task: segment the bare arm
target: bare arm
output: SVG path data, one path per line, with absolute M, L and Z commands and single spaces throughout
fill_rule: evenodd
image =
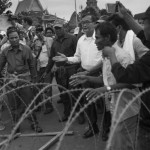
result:
M 124 15 L 124 19 L 125 21 L 133 31 L 136 35 L 137 34 L 142 30 L 143 30 L 142 26 L 138 23 L 137 23 L 133 17 L 127 13 Z
M 141 25 L 135 21 L 135 19 L 129 14 L 127 10 L 122 4 L 122 3 L 119 2 L 119 7 L 118 5 L 119 12 L 120 13 L 118 13 L 120 17 L 122 17 L 132 30 L 133 30 L 135 34 L 137 34 L 142 30 L 143 30 Z
M 104 94 L 102 93 L 108 92 L 107 87 L 105 86 L 103 87 L 102 87 L 90 90 L 88 94 L 86 96 L 87 100 L 93 99 L 94 98 L 99 95 Z M 128 89 L 133 89 L 136 87 L 134 86 L 129 84 L 117 83 L 119 84 L 115 84 L 110 86 L 111 88 L 111 90 L 115 90 Z

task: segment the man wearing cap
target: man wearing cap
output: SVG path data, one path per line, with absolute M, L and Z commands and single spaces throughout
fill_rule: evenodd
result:
M 79 40 L 78 40 L 76 52 L 74 56 L 72 57 L 65 56 L 64 54 L 60 54 L 54 58 L 53 59 L 57 62 L 65 61 L 69 64 L 70 63 L 81 63 L 80 73 L 86 73 L 93 72 L 92 76 L 99 76 L 100 70 L 102 63 L 102 55 L 101 51 L 98 51 L 98 49 L 96 45 L 95 44 L 95 34 L 94 29 L 97 19 L 95 16 L 88 14 L 82 18 L 82 28 L 85 34 L 82 36 L 81 36 Z M 97 123 L 97 116 L 96 111 L 95 104 L 91 104 L 86 111 L 87 115 L 89 118 L 89 126 L 88 130 L 84 133 L 83 138 L 88 138 L 98 133 L 99 131 Z M 84 98 L 81 101 L 81 102 L 83 106 L 86 102 Z M 81 85 L 85 87 L 83 88 L 91 87 L 91 85 Z
M 149 51 L 137 61 L 130 65 L 129 64 L 127 68 L 123 68 L 120 63 L 116 60 L 115 50 L 109 47 L 108 47 L 104 49 L 103 54 L 107 57 L 109 57 L 111 62 L 112 68 L 112 72 L 116 78 L 117 82 L 123 83 L 134 84 L 139 83 L 143 83 L 141 90 L 144 90 L 150 87 L 150 51 Z M 150 92 L 148 91 L 141 96 L 142 100 L 140 113 L 139 128 L 139 134 L 137 144 L 138 144 L 137 149 L 140 150 L 149 150 L 150 144 L 150 112 L 149 114 L 150 107 L 150 99 L 149 101 L 150 96 Z M 120 11 L 120 16 L 122 16 L 128 24 L 142 41 L 144 45 L 150 48 L 150 7 L 146 10 L 144 20 L 144 30 L 140 27 L 128 13 L 124 6 L 120 3 L 119 7 Z
M 75 52 L 76 48 L 77 41 L 76 37 L 65 32 L 63 25 L 63 22 L 56 21 L 54 27 L 56 35 L 56 38 L 55 38 L 51 48 L 51 53 L 50 55 L 48 64 L 46 70 L 46 74 L 48 74 L 51 70 L 54 64 L 54 61 L 51 59 L 56 56 L 60 53 L 61 53 L 69 57 L 73 56 Z M 57 72 L 56 70 L 55 75 L 57 83 L 58 84 L 68 89 L 69 87 L 69 79 L 71 75 L 75 73 L 76 69 L 75 69 L 77 65 L 74 65 L 68 64 L 64 62 L 65 63 L 55 63 L 55 64 L 57 68 Z M 71 102 L 70 98 L 68 94 L 67 94 L 60 95 L 61 99 L 62 104 L 63 102 L 64 108 L 64 115 L 60 121 L 67 121 L 68 118 L 70 114 L 71 106 Z M 59 88 L 60 92 L 64 91 L 62 89 L 62 88 Z

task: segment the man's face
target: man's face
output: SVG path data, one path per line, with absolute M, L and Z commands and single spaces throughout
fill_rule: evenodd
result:
M 13 32 L 9 34 L 8 37 L 9 41 L 12 46 L 18 46 L 19 44 L 19 36 L 17 32 Z
M 47 38 L 48 37 L 52 37 L 53 36 L 53 32 L 51 30 L 47 30 L 46 33 Z
M 145 21 L 144 19 L 144 32 L 147 40 L 150 40 L 150 20 L 146 19 Z
M 55 32 L 58 38 L 61 37 L 65 36 L 64 35 L 64 31 L 63 27 L 55 27 L 54 30 L 55 28 Z
M 108 46 L 110 42 L 109 43 L 108 38 L 104 37 L 101 35 L 99 30 L 96 30 L 95 33 L 95 39 L 96 37 L 95 43 L 98 49 L 98 50 L 102 50 L 105 46 Z
M 90 32 L 94 30 L 95 24 L 92 20 L 92 18 L 89 14 L 88 16 L 85 16 L 84 19 L 83 17 L 81 22 L 82 26 L 83 32 L 86 33 Z
M 43 31 L 36 31 L 36 34 L 39 39 L 41 39 L 43 36 Z

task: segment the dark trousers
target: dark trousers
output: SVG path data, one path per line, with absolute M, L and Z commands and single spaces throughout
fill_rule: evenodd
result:
M 67 89 L 69 89 L 70 88 L 69 83 L 69 79 L 71 76 L 71 75 L 75 74 L 78 66 L 76 65 L 71 65 L 73 66 L 59 67 L 55 74 L 57 84 L 58 84 L 66 88 Z M 72 97 L 67 93 L 63 94 L 60 94 L 60 98 L 62 99 L 64 107 L 64 114 L 65 116 L 69 116 L 70 114 L 70 113 L 72 106 Z M 60 93 L 64 91 L 61 87 L 58 87 L 60 92 Z
M 95 103 L 91 103 L 93 104 L 89 105 L 87 109 L 85 109 L 86 117 L 88 117 L 88 121 L 90 126 L 94 127 L 97 123 L 97 115 Z M 81 99 L 77 109 L 78 112 L 80 108 L 84 106 L 84 104 L 87 104 L 88 102 L 86 99 L 85 94 Z M 82 85 L 79 87 L 86 88 L 94 88 L 98 87 L 90 83 L 86 83 Z M 93 72 L 92 76 L 99 76 L 99 71 L 94 73 Z M 79 72 L 81 72 L 85 71 L 85 69 L 81 68 L 80 67 Z M 79 96 L 81 92 L 78 92 L 77 96 L 75 97 L 78 97 Z
M 103 126 L 103 131 L 107 133 L 111 132 L 110 131 L 111 123 L 111 112 L 106 110 L 106 107 L 104 110 Z
M 97 115 L 96 106 L 95 105 L 97 104 L 93 102 L 93 103 L 88 106 L 86 110 L 85 108 L 85 112 L 88 118 L 89 125 L 93 127 L 97 124 Z M 89 88 L 93 88 L 93 85 L 89 84 L 85 86 L 85 85 L 83 86 Z M 84 96 L 84 104 L 88 103 L 88 102 Z
M 8 103 L 11 110 L 12 116 L 15 124 L 24 112 L 25 110 L 31 102 L 32 99 L 33 101 L 33 96 L 31 87 L 23 87 L 23 88 L 16 90 L 14 91 L 16 92 L 12 92 L 6 96 L 8 96 Z M 36 124 L 37 122 L 36 116 L 34 112 L 32 112 L 32 113 L 28 118 L 30 122 Z M 8 89 L 10 90 L 16 88 L 12 86 L 11 87 L 7 87 L 7 91 Z M 24 84 L 20 84 L 21 87 Z M 33 107 L 32 105 L 31 110 Z
M 51 84 L 52 83 L 53 75 L 52 73 L 48 73 L 45 78 L 42 78 L 43 74 L 45 73 L 46 67 L 42 67 L 44 68 L 40 68 L 40 70 L 38 72 L 38 83 L 50 83 Z M 43 100 L 41 99 L 52 96 L 52 87 L 48 88 L 44 91 L 44 95 L 43 92 L 37 99 L 37 104 Z M 38 85 L 40 86 L 36 87 L 35 88 L 36 93 L 37 93 L 45 86 L 47 85 Z M 48 108 L 52 107 L 51 100 L 51 99 L 45 103 L 45 107 Z M 44 96 L 46 97 L 43 97 Z

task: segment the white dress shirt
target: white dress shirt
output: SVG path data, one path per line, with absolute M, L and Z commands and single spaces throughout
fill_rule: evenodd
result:
M 130 92 L 127 91 L 123 93 L 120 99 L 118 99 L 119 95 L 119 93 L 111 93 L 111 100 L 109 103 L 108 99 L 105 99 L 105 103 L 107 104 L 106 108 L 110 107 L 109 108 L 112 114 L 113 112 L 118 100 L 120 100 L 118 105 L 116 114 L 115 118 L 117 119 L 122 112 L 126 105 L 140 92 L 138 88 L 134 89 Z M 134 60 L 132 56 L 126 51 L 118 46 L 116 42 L 113 46 L 114 47 L 116 51 L 115 52 L 118 62 L 125 68 L 130 64 L 134 63 Z M 103 72 L 103 77 L 104 85 L 108 86 L 113 85 L 117 83 L 115 78 L 111 71 L 111 64 L 109 59 L 105 58 L 103 61 L 103 69 L 102 74 Z M 133 103 L 132 104 L 129 108 L 125 113 L 121 119 L 120 121 L 122 121 L 129 118 L 134 116 L 138 114 L 140 109 L 140 103 L 141 99 L 140 98 L 136 98 L 138 99 Z
M 73 57 L 67 57 L 68 59 L 68 63 L 78 63 L 82 62 L 81 63 L 82 68 L 88 71 L 89 71 L 94 67 L 101 61 L 102 63 L 102 53 L 100 50 L 99 52 L 95 43 L 95 32 L 92 37 L 88 37 L 85 35 L 82 36 L 78 41 L 77 45 L 76 52 Z

